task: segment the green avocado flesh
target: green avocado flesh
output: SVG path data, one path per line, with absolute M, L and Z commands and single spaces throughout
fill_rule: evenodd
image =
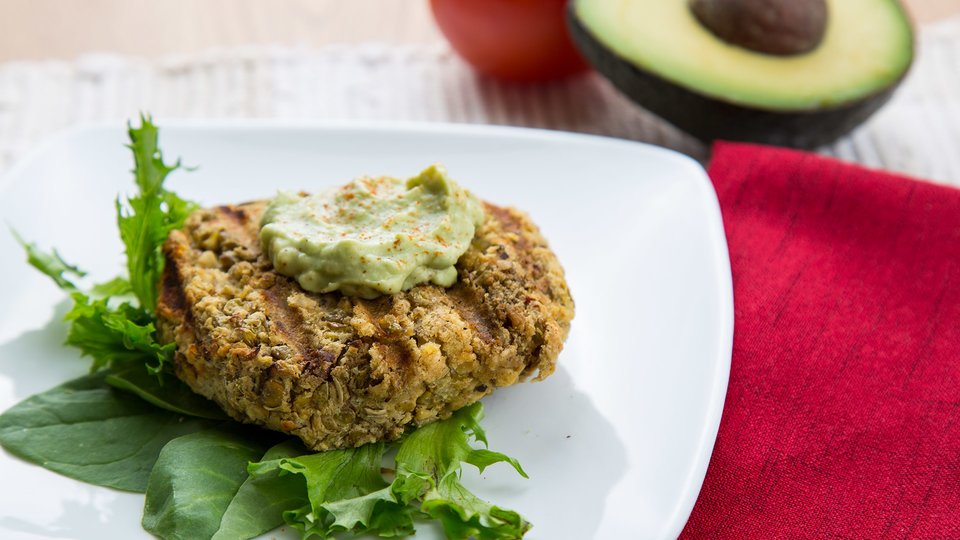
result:
M 793 56 L 780 56 L 758 53 L 724 42 L 699 23 L 684 0 L 574 0 L 573 16 L 608 51 L 644 71 L 702 95 L 742 106 L 779 111 L 806 111 L 830 108 L 862 100 L 896 84 L 909 68 L 913 55 L 913 37 L 910 23 L 900 4 L 894 0 L 827 0 L 828 15 L 826 32 L 820 45 L 809 53 Z
M 382 294 L 394 294 L 422 283 L 432 283 L 445 287 L 451 286 L 457 279 L 456 262 L 469 246 L 484 217 L 481 201 L 449 178 L 442 167 L 434 165 L 407 181 L 389 177 L 361 177 L 343 186 L 310 195 L 281 192 L 267 207 L 261 222 L 260 239 L 277 272 L 293 278 L 306 290 L 323 293 L 339 290 L 344 294 L 372 299 Z

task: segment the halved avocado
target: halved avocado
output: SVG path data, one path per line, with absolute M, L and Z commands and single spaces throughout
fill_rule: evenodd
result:
M 634 101 L 703 141 L 719 138 L 769 143 L 809 148 L 830 142 L 851 130 L 884 104 L 910 68 L 914 53 L 912 25 L 902 6 L 895 0 L 826 0 L 825 28 L 810 30 L 814 42 L 802 44 L 806 52 L 762 52 L 746 39 L 738 41 L 735 37 L 757 27 L 756 21 L 774 21 L 766 30 L 771 44 L 791 26 L 791 20 L 776 20 L 791 0 L 712 0 L 571 0 L 567 19 L 575 43 L 590 63 Z M 755 22 L 737 14 L 711 21 L 711 12 L 699 3 L 729 11 L 739 5 L 758 10 Z

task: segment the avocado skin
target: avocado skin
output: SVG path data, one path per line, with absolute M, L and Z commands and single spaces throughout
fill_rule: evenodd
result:
M 747 107 L 706 96 L 668 81 L 642 69 L 605 48 L 578 19 L 574 10 L 574 1 L 567 6 L 567 24 L 572 38 L 581 53 L 594 68 L 613 83 L 615 87 L 636 103 L 682 130 L 705 142 L 717 139 L 751 142 L 810 149 L 830 143 L 853 130 L 889 100 L 902 80 L 902 77 L 885 89 L 859 100 L 833 107 L 806 111 L 781 111 Z

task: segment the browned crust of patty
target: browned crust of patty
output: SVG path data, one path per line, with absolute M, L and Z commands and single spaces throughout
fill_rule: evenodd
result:
M 510 385 L 536 374 L 538 381 L 552 373 L 575 310 L 560 264 L 534 224 L 521 211 L 485 204 L 485 221 L 458 264 L 458 282 L 448 289 L 424 284 L 405 292 L 372 300 L 306 292 L 295 281 L 274 272 L 258 243 L 258 226 L 265 202 L 200 209 L 189 218 L 183 229 L 172 232 L 164 247 L 166 261 L 157 313 L 162 339 L 178 344 L 174 364 L 177 375 L 195 391 L 217 402 L 232 418 L 298 436 L 312 449 L 327 450 L 398 438 L 410 424 L 418 425 L 445 417 L 500 387 Z

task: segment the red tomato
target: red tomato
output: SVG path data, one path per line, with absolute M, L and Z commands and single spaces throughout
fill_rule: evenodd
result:
M 587 65 L 572 44 L 565 25 L 566 0 L 431 0 L 431 6 L 438 25 L 456 52 L 480 72 L 499 78 L 520 81 L 542 81 L 561 77 L 585 70 Z

